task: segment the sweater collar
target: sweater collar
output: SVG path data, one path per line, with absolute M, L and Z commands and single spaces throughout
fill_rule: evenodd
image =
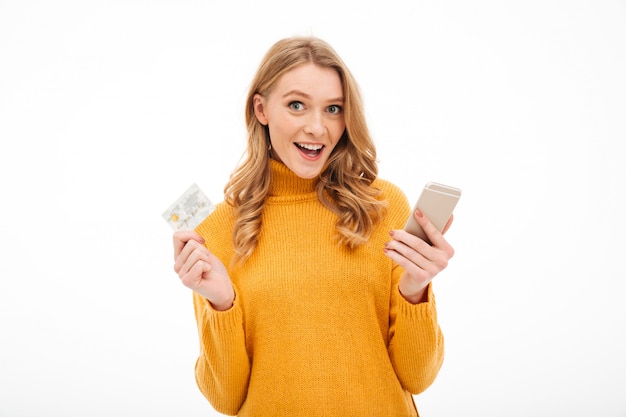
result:
M 270 158 L 271 180 L 270 191 L 269 196 L 303 195 L 315 192 L 315 185 L 318 181 L 318 177 L 311 179 L 304 179 L 299 177 L 285 165 L 281 162 L 271 159 Z

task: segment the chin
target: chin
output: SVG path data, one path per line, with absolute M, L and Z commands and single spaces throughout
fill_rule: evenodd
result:
M 317 162 L 319 163 L 312 166 L 309 164 L 295 164 L 295 166 L 289 168 L 299 177 L 305 179 L 312 179 L 318 177 L 322 171 L 324 164 L 319 161 Z
M 299 177 L 303 179 L 313 179 L 319 176 L 326 165 L 328 159 L 323 157 L 313 161 L 302 160 L 300 155 L 298 155 L 286 163 L 284 162 L 287 167 Z

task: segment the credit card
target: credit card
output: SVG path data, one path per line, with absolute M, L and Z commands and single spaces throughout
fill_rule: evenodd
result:
M 162 216 L 174 231 L 189 230 L 194 229 L 216 208 L 197 184 L 193 183 L 178 199 L 171 204 L 165 212 L 163 212 Z

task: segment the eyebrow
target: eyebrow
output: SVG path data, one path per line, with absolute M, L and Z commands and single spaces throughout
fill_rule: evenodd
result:
M 291 90 L 289 91 L 283 95 L 283 99 L 291 95 L 297 95 L 305 98 L 310 100 L 311 96 L 299 90 Z M 343 103 L 344 101 L 344 97 L 342 96 L 340 97 L 339 97 L 328 100 L 328 102 L 339 102 Z

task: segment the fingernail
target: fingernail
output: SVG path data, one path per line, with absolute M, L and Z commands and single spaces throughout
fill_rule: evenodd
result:
M 393 231 L 395 230 L 391 230 L 390 232 L 389 230 L 389 234 L 392 238 L 393 237 L 395 232 Z
M 421 218 L 423 217 L 423 213 L 419 210 L 416 210 L 416 216 L 420 217 Z

